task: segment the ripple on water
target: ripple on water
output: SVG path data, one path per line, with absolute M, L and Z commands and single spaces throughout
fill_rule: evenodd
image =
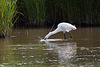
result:
M 0 65 L 0 67 L 4 67 L 6 65 Z
M 100 58 L 100 47 L 78 47 L 77 57 L 76 55 L 76 57 L 77 61 L 84 62 L 82 61 L 87 62 L 91 62 L 98 61 L 96 62 L 100 61 L 99 56 Z

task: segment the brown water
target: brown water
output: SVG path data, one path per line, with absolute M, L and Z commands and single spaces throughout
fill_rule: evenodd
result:
M 100 28 L 78 28 L 77 30 L 73 31 L 71 31 L 73 38 L 72 40 L 62 41 L 52 41 L 54 42 L 48 41 L 42 42 L 41 43 L 40 38 L 44 38 L 44 36 L 48 33 L 50 29 L 14 29 L 10 37 L 4 39 L 0 39 L 0 67 L 100 67 Z M 63 39 L 63 35 L 62 33 L 58 33 L 58 34 L 52 36 L 49 38 L 58 39 Z M 67 33 L 66 32 L 67 38 L 69 37 Z

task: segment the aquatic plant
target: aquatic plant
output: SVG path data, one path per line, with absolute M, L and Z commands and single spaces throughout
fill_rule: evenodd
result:
M 27 23 L 30 23 L 31 25 L 31 23 L 35 25 L 39 25 L 43 24 L 45 16 L 46 9 L 45 2 L 47 0 L 18 0 L 20 4 L 20 9 L 18 10 L 24 14 L 24 17 L 25 15 L 27 19 L 28 17 L 29 22 Z M 21 6 L 24 6 L 22 8 L 26 8 L 27 9 L 19 10 L 21 9 Z
M 50 26 L 50 24 L 53 25 L 54 23 L 57 24 L 60 22 L 65 21 L 69 21 L 71 23 L 79 25 L 77 26 L 85 25 L 83 26 L 90 25 L 88 26 L 95 25 L 97 26 L 100 25 L 100 19 L 99 21 L 100 14 L 100 10 L 99 8 L 100 4 L 100 0 L 19 0 L 17 1 L 21 3 L 22 4 L 23 2 L 23 10 L 20 10 L 22 8 L 18 9 L 21 11 L 20 12 L 24 13 L 24 18 L 26 15 L 26 18 L 30 21 L 26 23 L 27 25 L 27 23 L 30 24 L 32 23 L 36 25 L 40 25 L 43 26 L 45 24 Z M 21 4 L 20 6 L 22 6 Z
M 50 1 L 46 1 L 49 3 L 49 7 L 48 5 L 47 8 L 50 7 L 51 11 L 50 9 L 50 13 L 52 13 L 52 16 L 48 18 L 52 18 L 54 21 L 54 22 L 69 21 L 72 23 L 77 24 L 80 26 L 84 24 L 87 25 L 98 25 L 99 23 L 99 19 L 98 19 L 100 15 L 99 11 L 100 11 L 99 7 L 100 5 L 100 1 L 98 0 L 56 0 L 58 1 L 54 0 L 55 1 L 48 0 Z
M 16 20 L 15 18 L 15 21 L 13 20 L 17 12 L 16 11 L 16 4 L 17 0 L 0 0 L 0 37 L 6 37 L 11 30 Z M 14 21 L 14 22 L 13 23 L 13 21 Z

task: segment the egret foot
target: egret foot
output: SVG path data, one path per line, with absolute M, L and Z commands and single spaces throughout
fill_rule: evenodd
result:
M 68 38 L 71 40 L 72 40 L 72 38 Z

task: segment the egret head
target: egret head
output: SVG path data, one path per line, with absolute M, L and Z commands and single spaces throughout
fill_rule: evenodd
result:
M 77 29 L 74 25 L 72 29 L 72 30 L 76 30 Z

